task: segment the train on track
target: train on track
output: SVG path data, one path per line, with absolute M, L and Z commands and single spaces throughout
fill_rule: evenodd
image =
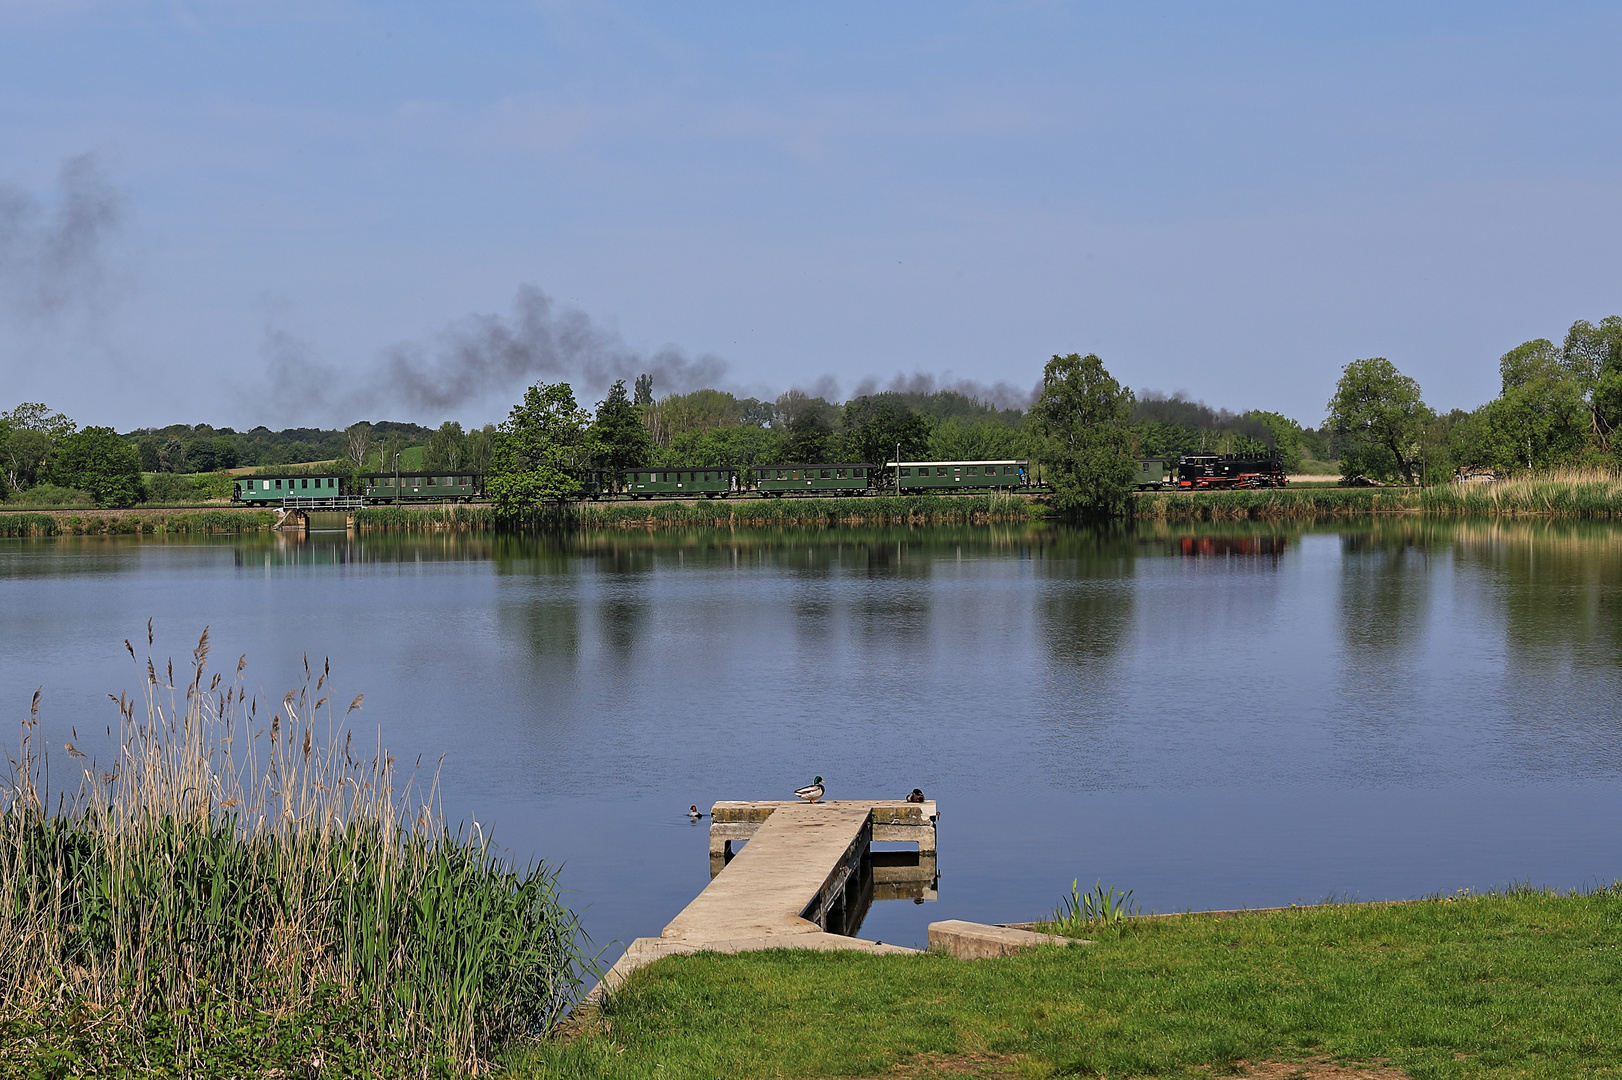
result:
M 583 500 L 726 498 L 749 495 L 779 498 L 792 495 L 863 496 L 899 490 L 903 493 L 987 492 L 1001 490 L 1043 490 L 1033 479 L 1027 459 L 995 460 L 773 465 L 744 468 L 720 467 L 695 468 L 641 467 L 623 470 L 579 469 L 572 472 L 581 485 Z M 475 473 L 390 473 L 351 476 L 267 475 L 243 476 L 236 481 L 233 501 L 245 505 L 280 506 L 354 506 L 376 504 L 471 502 L 485 499 L 485 476 Z
M 1284 487 L 1288 481 L 1279 458 L 1272 456 L 1197 454 L 1190 454 L 1177 457 L 1139 458 L 1136 486 L 1140 490 L 1179 490 L 1186 491 Z

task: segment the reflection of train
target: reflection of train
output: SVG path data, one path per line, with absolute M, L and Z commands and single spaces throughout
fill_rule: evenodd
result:
M 1279 556 L 1283 554 L 1287 545 L 1287 538 L 1283 536 L 1205 536 L 1201 537 L 1183 537 L 1180 541 L 1181 555 L 1188 557 L 1245 556 L 1254 555 Z
M 583 499 L 720 498 L 752 493 L 775 498 L 794 493 L 864 495 L 887 490 L 918 493 L 1034 489 L 1028 461 L 1011 459 L 994 461 L 888 462 L 881 466 L 866 463 L 775 465 L 742 469 L 729 467 L 675 468 L 645 466 L 627 470 L 577 469 L 571 473 L 581 483 Z M 465 502 L 486 498 L 484 474 L 389 473 L 348 476 L 247 476 L 237 479 L 233 500 L 244 504 L 309 507 L 372 504 Z
M 1276 456 L 1192 454 L 1173 458 L 1138 458 L 1137 486 L 1140 490 L 1173 487 L 1179 490 L 1208 490 L 1242 488 L 1283 487 L 1288 483 L 1281 462 Z

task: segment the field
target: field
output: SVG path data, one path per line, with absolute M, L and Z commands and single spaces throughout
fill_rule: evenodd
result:
M 1622 886 L 1576 895 L 1520 890 L 1395 905 L 1329 905 L 1229 918 L 1198 916 L 1128 920 L 1090 930 L 1091 947 L 1043 948 L 1004 959 L 963 962 L 941 956 L 879 957 L 853 953 L 779 952 L 668 958 L 638 974 L 599 1015 L 581 1020 L 578 1035 L 512 1061 L 514 1074 L 533 1077 L 629 1078 L 880 1077 L 1204 1077 L 1247 1074 L 1248 1065 L 1276 1063 L 1269 1076 L 1334 1076 L 1333 1064 L 1379 1067 L 1381 1077 L 1616 1077 L 1622 1071 Z

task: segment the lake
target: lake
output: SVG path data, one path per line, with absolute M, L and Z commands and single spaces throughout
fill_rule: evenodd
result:
M 439 772 L 447 815 L 474 821 L 520 858 L 562 863 L 562 881 L 599 947 L 657 933 L 708 881 L 706 826 L 687 822 L 685 809 L 723 799 L 782 798 L 820 773 L 832 798 L 899 798 L 916 785 L 941 806 L 938 901 L 875 903 L 862 936 L 920 946 L 933 920 L 1023 921 L 1048 914 L 1073 881 L 1131 890 L 1145 911 L 1404 898 L 1525 882 L 1571 889 L 1622 877 L 1622 533 L 1604 525 L 1398 520 L 1313 526 L 960 527 L 650 534 L 616 531 L 547 539 L 474 534 L 0 540 L 0 696 L 14 721 L 43 687 L 42 723 L 58 753 L 73 727 L 88 750 L 116 715 L 106 695 L 141 689 L 123 639 L 140 644 L 151 617 L 160 653 L 181 666 L 207 624 L 219 671 L 246 653 L 248 683 L 276 700 L 302 680 L 302 660 L 331 662 L 335 701 L 365 694 L 358 735 Z

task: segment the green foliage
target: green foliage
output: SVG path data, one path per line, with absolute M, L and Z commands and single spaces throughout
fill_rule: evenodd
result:
M 742 468 L 783 462 L 786 458 L 786 437 L 778 430 L 747 425 L 687 432 L 672 438 L 670 445 L 653 452 L 651 464 L 671 467 L 698 467 L 717 466 Z
M 1050 921 L 1056 933 L 1078 936 L 1098 925 L 1109 926 L 1138 913 L 1138 906 L 1131 899 L 1134 891 L 1129 889 L 1122 893 L 1111 887 L 1106 890 L 1099 881 L 1091 892 L 1079 891 L 1079 879 L 1074 879 L 1068 896 L 1063 896 Z
M 1585 320 L 1577 320 L 1569 330 L 1562 350 L 1562 362 L 1574 379 L 1590 413 L 1590 430 L 1601 452 L 1614 454 L 1613 433 L 1622 420 L 1622 318 L 1614 315 L 1602 320 L 1597 326 Z
M 500 517 L 516 520 L 580 495 L 581 484 L 565 470 L 574 466 L 590 417 L 576 403 L 568 383 L 549 384 L 539 382 L 527 389 L 523 402 L 515 405 L 495 435 L 487 490 Z
M 895 456 L 899 444 L 900 460 L 922 460 L 930 451 L 931 424 L 926 418 L 913 412 L 901 395 L 896 393 L 880 393 L 850 400 L 844 405 L 842 418 L 843 460 L 881 464 Z M 826 459 L 795 458 L 799 460 L 813 461 Z
M 1303 429 L 1298 422 L 1275 412 L 1253 410 L 1245 413 L 1245 419 L 1262 422 L 1270 435 L 1271 448 L 1280 457 L 1286 475 L 1300 471 L 1303 459 Z
M 975 421 L 957 417 L 950 417 L 935 423 L 929 433 L 929 443 L 923 457 L 929 460 L 996 460 L 1023 459 L 1032 456 L 1030 435 L 1023 426 L 1014 426 L 998 421 Z
M 652 441 L 641 413 L 627 395 L 624 380 L 617 380 L 597 409 L 596 415 L 587 433 L 587 452 L 592 463 L 600 467 L 619 470 L 649 463 L 651 459 Z
M 110 427 L 88 427 L 58 441 L 50 462 L 50 481 L 58 485 L 88 492 L 99 507 L 128 507 L 141 500 L 143 493 L 139 452 L 118 436 Z
M 1328 403 L 1329 423 L 1339 443 L 1343 477 L 1362 475 L 1383 479 L 1398 477 L 1411 484 L 1419 477 L 1424 428 L 1433 415 L 1422 399 L 1418 382 L 1400 373 L 1387 359 L 1380 357 L 1353 361 L 1345 366 L 1335 394 Z
M 52 414 L 45 404 L 24 402 L 8 412 L 0 413 L 0 499 L 12 492 L 23 490 L 45 479 L 49 460 L 57 444 L 76 430 L 75 423 L 60 412 Z
M 422 468 L 430 473 L 455 472 L 464 466 L 466 459 L 466 436 L 459 422 L 448 420 L 441 424 L 429 438 L 423 449 Z
M 785 434 L 784 458 L 795 463 L 814 463 L 831 461 L 838 454 L 832 425 L 838 409 L 823 398 L 809 396 L 799 390 L 790 390 L 779 396 L 774 405 L 774 427 Z
M 1133 396 L 1110 375 L 1097 354 L 1074 354 L 1056 356 L 1045 366 L 1043 393 L 1030 413 L 1046 481 L 1054 487 L 1057 510 L 1067 515 L 1097 517 L 1125 514 L 1136 476 L 1132 437 L 1128 427 L 1133 413 Z
M 94 496 L 87 492 L 50 483 L 38 483 L 13 495 L 9 502 L 13 505 L 43 507 L 87 507 L 95 504 Z

